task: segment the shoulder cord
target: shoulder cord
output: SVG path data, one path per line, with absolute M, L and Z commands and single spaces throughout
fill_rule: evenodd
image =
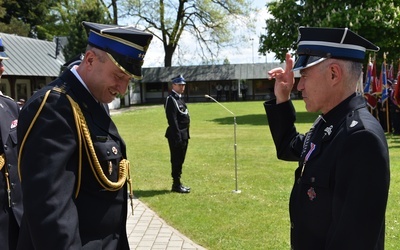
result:
M 8 168 L 6 166 L 4 169 L 4 175 L 6 182 L 6 186 L 8 198 L 8 204 L 10 208 L 11 206 L 11 192 L 9 176 Z M 5 164 L 6 159 L 5 158 L 5 154 L 1 154 L 0 157 L 0 171 L 1 171 Z
M 188 114 L 188 110 L 186 107 L 186 110 L 184 112 L 180 110 L 179 105 L 176 99 L 172 97 L 171 97 L 175 104 L 178 111 L 179 112 L 184 115 L 187 115 Z
M 82 157 L 82 136 L 84 143 L 85 149 L 91 168 L 98 183 L 104 188 L 109 191 L 115 191 L 121 189 L 127 181 L 129 188 L 129 197 L 131 201 L 131 205 L 133 209 L 132 198 L 133 200 L 133 194 L 130 173 L 130 162 L 126 159 L 122 159 L 119 164 L 119 176 L 117 182 L 112 182 L 107 178 L 102 169 L 94 149 L 93 143 L 90 136 L 90 132 L 88 128 L 84 117 L 78 104 L 68 95 L 66 95 L 72 107 L 74 118 L 76 124 L 79 148 L 79 161 L 77 182 L 77 186 L 75 194 L 75 198 L 77 198 L 79 193 L 81 181 Z M 46 94 L 42 103 L 27 131 L 21 144 L 18 163 L 19 176 L 21 181 L 20 168 L 20 157 L 21 157 L 24 144 L 31 129 L 43 107 L 50 92 L 50 89 Z M 58 90 L 56 87 L 54 90 Z

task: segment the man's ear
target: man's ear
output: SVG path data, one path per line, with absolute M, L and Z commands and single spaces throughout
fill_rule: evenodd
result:
M 85 54 L 84 59 L 85 62 L 91 66 L 92 66 L 93 60 L 94 62 L 94 57 L 96 56 L 94 52 L 92 50 L 88 50 Z
M 341 68 L 339 64 L 335 63 L 332 63 L 329 68 L 331 76 L 331 80 L 335 81 L 336 82 L 340 81 L 342 77 L 342 75 L 343 73 Z

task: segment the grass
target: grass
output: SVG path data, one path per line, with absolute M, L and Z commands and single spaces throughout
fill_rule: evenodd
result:
M 293 181 L 294 170 L 297 166 L 296 162 L 277 161 L 275 149 L 268 126 L 262 102 L 229 102 L 223 104 L 229 109 L 234 112 L 237 118 L 237 145 L 238 187 L 240 194 L 232 193 L 236 189 L 235 172 L 234 127 L 232 115 L 217 104 L 213 102 L 188 104 L 191 116 L 191 137 L 182 176 L 184 184 L 193 188 L 189 195 L 170 193 L 171 183 L 168 143 L 164 135 L 167 124 L 163 107 L 157 106 L 136 110 L 112 116 L 127 144 L 128 156 L 131 162 L 135 196 L 159 214 L 165 221 L 196 242 L 208 249 L 290 249 L 289 228 L 288 201 Z M 400 158 L 400 138 L 388 135 L 391 161 L 391 184 L 386 223 L 386 249 L 398 249 L 400 230 L 399 220 L 400 174 L 399 166 Z M 296 126 L 300 132 L 306 132 L 317 115 L 305 112 L 303 101 L 299 100 L 294 102 L 298 113 Z

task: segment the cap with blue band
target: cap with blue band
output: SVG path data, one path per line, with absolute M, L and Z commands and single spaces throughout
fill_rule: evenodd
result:
M 293 71 L 304 69 L 317 64 L 329 58 L 333 58 L 359 62 L 363 62 L 365 56 L 366 50 L 378 51 L 380 48 L 373 44 L 364 38 L 358 35 L 347 28 L 326 28 L 304 27 L 299 27 L 299 34 L 298 47 L 296 52 L 298 56 L 298 58 L 293 68 Z
M 87 28 L 89 33 L 88 44 L 108 53 L 113 62 L 125 72 L 139 79 L 142 77 L 141 72 L 141 68 L 143 64 L 143 60 L 151 40 L 153 36 L 150 34 L 137 29 L 131 26 L 125 26 L 102 24 L 83 22 L 83 25 Z
M 182 75 L 178 75 L 180 76 L 177 76 L 171 79 L 172 83 L 175 84 L 186 84 L 185 80 Z

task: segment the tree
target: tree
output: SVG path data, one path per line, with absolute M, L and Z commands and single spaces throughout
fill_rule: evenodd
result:
M 29 32 L 28 36 L 37 38 L 42 39 L 48 39 L 50 34 L 47 34 L 45 29 L 40 28 L 42 24 L 50 23 L 54 20 L 50 19 L 49 10 L 55 5 L 57 1 L 53 0 L 6 0 L 1 6 L 5 8 L 6 12 L 4 16 L 0 18 L 0 22 L 4 23 L 6 25 L 12 25 L 17 23 L 25 25 L 29 25 Z M 8 33 L 16 33 L 12 31 Z
M 284 61 L 286 51 L 293 51 L 297 48 L 298 26 L 331 27 L 348 27 L 353 31 L 366 38 L 381 48 L 379 53 L 388 52 L 388 60 L 397 60 L 399 56 L 400 40 L 400 31 L 398 30 L 400 18 L 400 0 L 338 0 L 334 1 L 324 0 L 280 0 L 266 4 L 273 18 L 266 20 L 266 34 L 260 36 L 260 43 L 259 52 L 265 54 L 269 52 L 274 52 L 277 59 Z
M 16 34 L 22 36 L 28 36 L 30 30 L 30 26 L 27 24 L 25 24 L 21 21 L 13 17 L 8 24 L 0 21 L 0 32 L 12 34 Z M 0 0 L 0 20 L 2 20 L 7 13 L 7 12 L 6 8 L 2 7 L 3 5 L 3 0 Z
M 101 3 L 104 8 L 108 10 L 107 14 L 108 16 L 108 18 L 110 21 L 111 19 L 113 24 L 118 24 L 118 9 L 117 0 L 111 0 L 110 4 L 107 6 L 106 2 L 102 0 L 100 0 Z M 111 13 L 110 8 L 112 8 L 112 16 Z
M 135 21 L 137 26 L 142 27 L 147 31 L 153 34 L 155 38 L 160 40 L 163 44 L 165 54 L 164 61 L 164 66 L 168 67 L 172 65 L 172 57 L 185 33 L 192 35 L 196 40 L 195 42 L 199 47 L 204 61 L 210 61 L 206 59 L 209 55 L 212 58 L 216 57 L 220 48 L 231 44 L 239 21 L 241 25 L 245 25 L 252 29 L 251 20 L 248 19 L 251 8 L 249 0 L 232 0 L 228 1 L 216 0 L 181 0 L 177 1 L 151 0 L 127 0 L 124 4 L 126 11 L 126 16 L 130 17 Z
M 82 24 L 82 21 L 94 22 L 107 24 L 112 22 L 106 16 L 107 11 L 104 7 L 99 1 L 95 0 L 87 0 L 76 5 L 76 13 L 70 15 L 70 28 L 68 36 L 68 42 L 63 51 L 65 57 L 67 61 L 85 51 L 87 44 L 87 33 L 85 29 Z

